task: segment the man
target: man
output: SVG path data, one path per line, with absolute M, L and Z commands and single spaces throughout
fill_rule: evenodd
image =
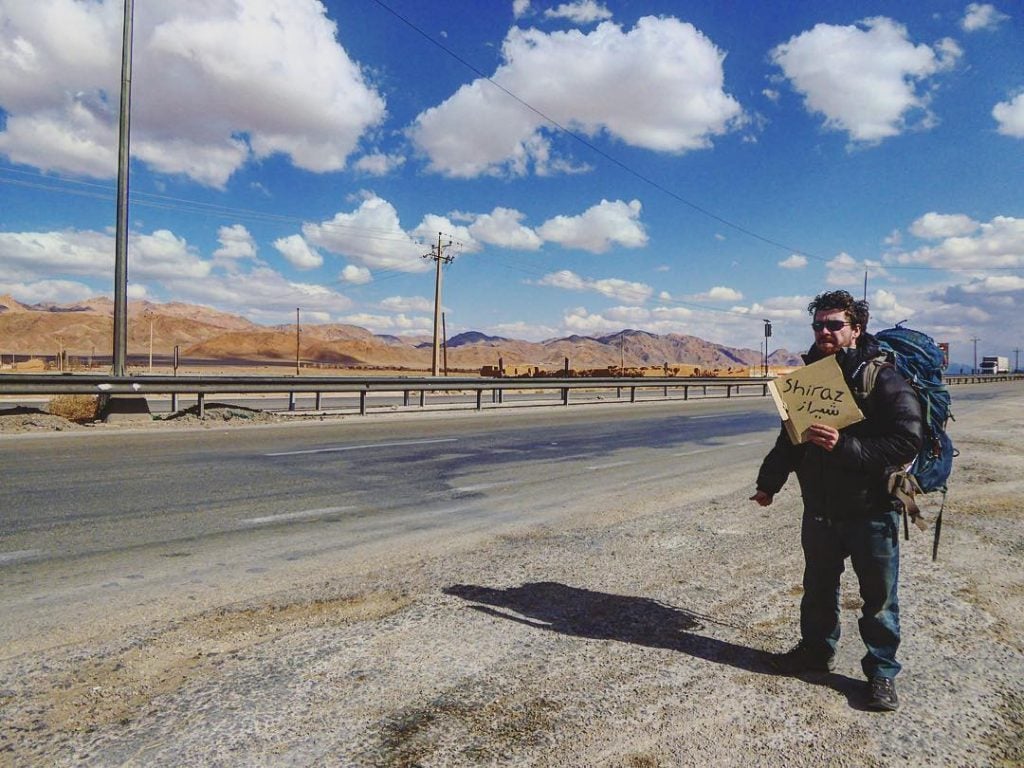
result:
M 891 712 L 899 707 L 894 680 L 901 667 L 895 658 L 900 639 L 898 591 L 899 557 L 899 511 L 887 489 L 888 474 L 914 460 L 923 440 L 921 408 L 911 387 L 893 366 L 882 364 L 871 392 L 863 395 L 863 372 L 880 354 L 877 343 L 867 331 L 869 312 L 867 301 L 856 301 L 846 290 L 819 294 L 807 307 L 813 319 L 814 344 L 804 358 L 807 364 L 834 355 L 866 419 L 840 430 L 818 423 L 808 428 L 805 443 L 793 446 L 784 429 L 761 465 L 753 501 L 768 507 L 793 470 L 797 475 L 804 503 L 801 538 L 805 564 L 800 612 L 801 641 L 790 651 L 773 657 L 774 668 L 786 674 L 832 671 L 840 630 L 839 586 L 845 560 L 849 556 L 859 584 L 863 607 L 858 630 L 867 649 L 861 665 L 868 682 L 868 708 Z

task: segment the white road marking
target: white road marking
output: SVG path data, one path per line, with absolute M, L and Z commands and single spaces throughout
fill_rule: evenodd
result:
M 505 482 L 492 482 L 490 483 L 486 483 L 457 487 L 453 487 L 450 491 L 458 493 L 472 493 L 508 484 Z
M 323 448 L 267 453 L 263 455 L 269 457 L 313 454 L 350 451 L 357 450 L 429 444 L 457 441 L 457 438 L 440 438 L 436 439 L 417 440 L 385 443 L 368 444 L 347 446 L 339 446 Z
M 346 511 L 352 509 L 352 506 L 345 506 L 306 510 L 254 518 L 244 519 L 239 522 L 245 525 L 258 525 L 269 524 L 313 518 Z
M 744 442 L 731 443 L 718 446 L 696 449 L 688 451 L 674 453 L 673 456 L 688 456 L 712 451 L 749 445 L 758 444 L 763 441 L 742 441 Z
M 632 461 L 622 461 L 599 465 L 589 466 L 585 469 L 592 470 L 599 470 L 632 465 L 637 462 Z
M 0 565 L 2 565 L 40 557 L 44 554 L 44 550 L 32 549 L 27 550 L 23 550 L 4 552 L 0 552 Z

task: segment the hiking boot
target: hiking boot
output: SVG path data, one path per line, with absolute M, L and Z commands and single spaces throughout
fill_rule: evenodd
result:
M 872 710 L 879 711 L 897 711 L 899 704 L 894 682 L 892 678 L 878 676 L 870 678 L 868 682 L 869 693 L 867 707 Z
M 801 642 L 785 653 L 773 654 L 769 662 L 772 668 L 780 674 L 797 675 L 808 672 L 830 673 L 836 666 L 834 654 L 826 656 L 811 651 Z

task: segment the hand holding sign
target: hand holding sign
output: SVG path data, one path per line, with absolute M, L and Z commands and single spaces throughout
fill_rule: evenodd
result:
M 838 439 L 838 430 L 853 423 L 863 420 L 864 416 L 857 405 L 834 356 L 830 356 L 795 371 L 768 384 L 788 434 L 794 444 L 810 441 L 828 450 L 833 449 Z M 830 428 L 809 430 L 812 425 L 821 425 Z

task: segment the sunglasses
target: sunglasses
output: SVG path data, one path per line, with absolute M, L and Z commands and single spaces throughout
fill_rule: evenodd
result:
M 812 321 L 811 326 L 815 332 L 819 332 L 826 328 L 832 332 L 836 332 L 847 326 L 851 326 L 852 323 L 840 320 L 829 320 L 825 321 Z

